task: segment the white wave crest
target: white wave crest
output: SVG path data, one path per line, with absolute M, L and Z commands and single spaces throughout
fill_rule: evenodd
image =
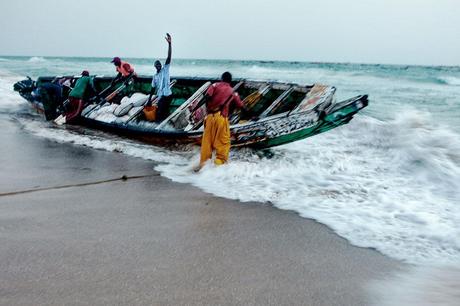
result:
M 444 82 L 448 85 L 456 86 L 460 86 L 460 78 L 455 77 L 451 76 L 442 76 L 444 77 L 440 77 L 439 79 Z
M 0 69 L 0 108 L 7 109 L 25 103 L 24 99 L 21 98 L 18 93 L 14 92 L 13 87 L 14 83 L 25 78 L 15 74 L 14 74 L 6 70 Z
M 34 56 L 30 58 L 29 58 L 28 62 L 35 63 L 40 63 L 48 61 L 43 57 Z

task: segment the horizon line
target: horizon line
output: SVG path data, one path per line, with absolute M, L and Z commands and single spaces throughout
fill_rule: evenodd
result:
M 184 60 L 214 61 L 230 61 L 270 63 L 295 63 L 318 64 L 331 64 L 354 65 L 370 65 L 374 66 L 376 65 L 397 66 L 420 67 L 433 67 L 460 68 L 460 64 L 456 65 L 446 64 L 441 64 L 437 65 L 431 64 L 408 64 L 386 63 L 364 62 L 345 62 L 323 61 L 292 60 L 261 59 L 236 59 L 214 58 L 192 58 L 176 57 L 173 59 Z M 113 57 L 105 56 L 82 56 L 66 55 L 62 56 L 50 55 L 0 55 L 0 57 L 25 57 L 33 58 L 31 57 L 54 58 L 84 58 L 109 59 Z M 160 59 L 165 59 L 162 57 L 146 57 L 130 56 L 126 56 L 125 59 L 150 59 L 154 60 L 159 58 Z

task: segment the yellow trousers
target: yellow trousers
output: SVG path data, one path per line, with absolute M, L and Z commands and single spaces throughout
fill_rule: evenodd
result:
M 201 148 L 201 152 L 200 165 L 202 166 L 207 160 L 211 158 L 214 150 L 216 151 L 216 155 L 215 162 L 216 165 L 221 165 L 227 162 L 228 160 L 230 148 L 230 130 L 228 118 L 224 117 L 219 112 L 212 114 L 208 114 L 205 119 L 204 126 L 204 131 L 202 139 Z

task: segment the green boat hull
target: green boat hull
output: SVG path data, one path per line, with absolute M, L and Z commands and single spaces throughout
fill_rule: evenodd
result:
M 243 86 L 239 87 L 238 92 L 243 99 L 264 86 L 269 86 L 270 90 L 252 107 L 250 111 L 244 114 L 239 122 L 231 125 L 231 144 L 235 147 L 251 147 L 262 149 L 273 147 L 296 141 L 319 134 L 348 123 L 356 113 L 368 105 L 367 95 L 357 96 L 348 100 L 337 103 L 333 103 L 334 87 L 319 85 L 308 85 L 304 86 L 296 84 L 271 82 L 243 81 Z M 184 127 L 159 129 L 157 125 L 148 122 L 140 116 L 136 120 L 122 121 L 117 119 L 109 122 L 83 115 L 75 124 L 81 125 L 114 133 L 127 137 L 139 139 L 148 143 L 163 145 L 169 145 L 195 143 L 200 144 L 202 133 L 202 128 L 188 130 Z M 199 78 L 173 78 L 176 82 L 172 89 L 174 98 L 168 112 L 173 113 L 179 108 L 206 82 L 214 82 L 218 80 Z M 31 80 L 25 80 L 14 85 L 15 89 L 37 109 L 44 111 L 48 102 L 45 94 L 36 94 L 56 77 L 42 77 L 35 82 Z M 122 97 L 138 93 L 149 94 L 151 78 L 145 77 L 138 77 L 134 82 L 124 87 L 113 103 L 119 102 Z M 97 92 L 101 91 L 109 85 L 112 79 L 107 77 L 96 77 L 94 82 Z M 185 109 L 188 113 L 183 116 L 187 122 L 194 115 L 193 111 Z M 233 85 L 241 81 L 237 80 Z

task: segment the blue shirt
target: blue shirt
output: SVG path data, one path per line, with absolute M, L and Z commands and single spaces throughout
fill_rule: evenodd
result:
M 162 67 L 160 71 L 156 73 L 153 77 L 151 86 L 155 88 L 156 88 L 156 95 L 159 97 L 166 96 L 170 96 L 172 93 L 170 87 L 170 77 L 169 70 L 170 64 L 167 64 Z

